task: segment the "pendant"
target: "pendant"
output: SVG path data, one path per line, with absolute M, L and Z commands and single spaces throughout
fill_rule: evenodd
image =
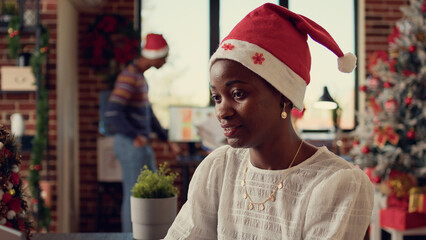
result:
M 251 210 L 254 208 L 253 204 L 251 203 L 248 205 L 248 209 Z
M 273 202 L 275 201 L 275 196 L 273 195 L 270 196 L 270 201 Z
M 277 189 L 282 189 L 283 188 L 283 184 L 284 183 L 280 182 L 277 187 L 279 188 Z
M 259 205 L 259 210 L 262 211 L 265 209 L 265 208 L 263 203 Z
M 248 196 L 247 193 L 244 193 L 243 196 L 244 199 L 247 199 Z

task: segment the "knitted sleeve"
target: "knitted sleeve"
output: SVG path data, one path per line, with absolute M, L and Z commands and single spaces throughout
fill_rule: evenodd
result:
M 217 216 L 219 200 L 219 194 L 223 179 L 222 173 L 224 172 L 223 167 L 223 160 L 225 156 L 225 152 L 224 148 L 219 148 L 214 151 L 202 161 L 195 171 L 190 183 L 187 202 L 183 206 L 169 230 L 165 240 L 175 240 L 192 239 L 196 240 L 213 239 L 217 239 L 217 229 L 218 223 Z
M 105 114 L 106 120 L 112 126 L 115 133 L 119 133 L 127 136 L 133 139 L 137 136 L 137 132 L 130 123 L 126 115 L 126 107 L 134 92 L 136 87 L 136 80 L 133 76 L 120 74 L 117 79 L 113 90 L 110 96 Z
M 374 190 L 372 185 L 366 174 L 357 168 L 352 168 L 338 171 L 322 182 L 313 190 L 308 206 L 305 218 L 305 224 L 303 234 L 303 239 L 329 239 L 360 240 L 364 238 L 368 226 L 370 222 L 373 205 Z

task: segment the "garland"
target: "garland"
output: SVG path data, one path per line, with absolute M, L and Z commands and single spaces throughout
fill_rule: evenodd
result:
M 133 23 L 121 15 L 113 14 L 102 14 L 97 17 L 92 25 L 89 26 L 88 33 L 84 38 L 82 46 L 84 50 L 84 54 L 91 68 L 95 70 L 97 74 L 106 77 L 105 81 L 112 90 L 116 77 L 126 65 L 139 56 L 140 49 L 138 33 L 134 30 Z
M 8 34 L 9 32 L 8 39 L 8 50 L 10 57 L 15 58 L 17 58 L 18 54 L 18 52 L 21 48 L 20 37 L 20 20 L 19 16 L 15 15 L 14 15 L 8 25 Z
M 31 193 L 33 197 L 32 201 L 35 206 L 34 210 L 38 221 L 37 230 L 42 229 L 49 231 L 49 227 L 51 219 L 50 216 L 50 209 L 45 204 L 44 200 L 41 196 L 40 179 L 41 179 L 40 172 L 42 169 L 42 161 L 45 156 L 45 150 L 47 146 L 48 132 L 48 113 L 49 109 L 48 102 L 48 93 L 46 87 L 44 75 L 40 73 L 43 64 L 45 63 L 49 48 L 48 49 L 49 31 L 42 25 L 41 29 L 39 49 L 35 49 L 30 60 L 30 64 L 34 75 L 38 77 L 39 84 L 38 85 L 38 99 L 36 108 L 36 133 L 32 143 L 32 150 L 30 167 L 29 182 Z

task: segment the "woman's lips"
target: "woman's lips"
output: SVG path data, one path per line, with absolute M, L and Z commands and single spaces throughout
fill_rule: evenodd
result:
M 239 128 L 238 126 L 222 125 L 222 129 L 223 127 L 225 137 L 233 137 L 231 136 L 235 135 Z

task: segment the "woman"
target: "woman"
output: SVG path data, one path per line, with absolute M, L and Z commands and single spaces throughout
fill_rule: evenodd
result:
M 343 54 L 330 35 L 321 27 L 309 19 L 274 4 L 265 4 L 248 14 L 222 42 L 210 61 L 210 84 L 217 117 L 220 122 L 229 145 L 216 149 L 198 166 L 190 184 L 188 198 L 168 232 L 167 239 L 363 239 L 370 220 L 373 203 L 373 188 L 368 178 L 362 171 L 323 147 L 318 148 L 303 141 L 295 132 L 291 124 L 290 113 L 293 106 L 301 110 L 306 86 L 309 82 L 310 59 L 309 50 L 306 42 L 307 34 L 328 48 L 339 57 L 339 69 L 344 72 L 352 71 L 356 58 L 350 54 Z

